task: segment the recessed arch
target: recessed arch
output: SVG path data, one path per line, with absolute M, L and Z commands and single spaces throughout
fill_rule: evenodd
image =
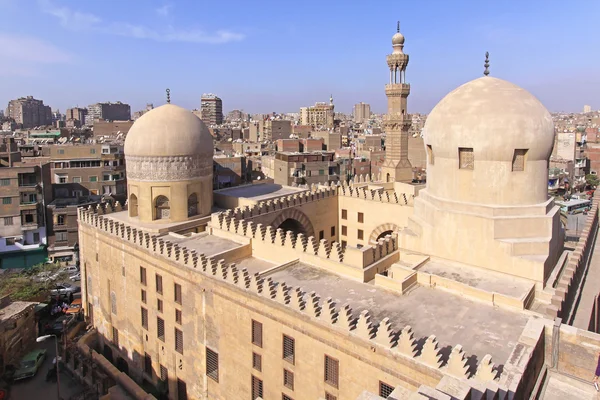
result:
M 280 227 L 287 220 L 292 220 L 297 222 L 303 228 L 303 232 L 306 237 L 313 236 L 315 235 L 313 226 L 308 217 L 303 212 L 296 208 L 289 208 L 284 210 L 272 221 L 270 225 L 276 229 Z M 291 226 L 292 222 L 287 222 L 288 226 Z
M 129 211 L 129 216 L 132 217 L 137 217 L 138 215 L 138 200 L 136 195 L 132 193 L 129 197 L 128 207 Z
M 188 210 L 188 217 L 190 217 L 194 216 L 198 214 L 198 201 L 196 193 L 192 193 L 188 198 L 187 204 Z
M 369 243 L 374 244 L 381 238 L 383 238 L 389 234 L 396 232 L 401 228 L 395 224 L 391 223 L 386 223 L 380 225 L 373 230 L 369 238 Z
M 154 201 L 155 209 L 155 220 L 164 219 L 170 219 L 170 203 L 168 197 L 162 195 L 158 195 Z

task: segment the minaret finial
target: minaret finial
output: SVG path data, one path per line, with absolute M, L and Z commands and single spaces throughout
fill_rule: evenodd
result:
M 170 89 L 168 88 L 166 89 L 167 103 L 170 104 Z
M 400 23 L 401 22 L 397 21 L 397 33 L 401 32 L 400 31 Z
M 486 58 L 485 59 L 484 68 L 485 66 L 484 75 L 487 76 L 488 76 L 490 72 L 489 71 L 489 65 L 490 67 L 489 60 L 489 52 L 486 52 L 485 55 Z

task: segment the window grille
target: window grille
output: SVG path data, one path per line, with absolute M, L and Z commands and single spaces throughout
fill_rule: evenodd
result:
M 116 296 L 115 292 L 111 292 L 110 296 L 111 300 L 111 312 L 116 315 L 117 313 L 117 303 Z
M 283 335 L 283 359 L 293 364 L 295 363 L 295 340 L 289 336 Z
M 147 330 L 148 328 L 148 310 L 142 307 L 141 308 L 141 319 L 142 327 Z
M 183 332 L 175 327 L 175 349 L 178 353 L 183 354 L 184 350 L 183 351 L 184 346 L 183 341 Z
M 162 280 L 162 276 L 158 274 L 156 274 L 156 289 L 157 293 L 162 294 L 163 292 Z
M 181 325 L 182 323 L 182 311 L 177 309 L 175 311 L 175 317 L 176 323 Z
M 168 382 L 168 369 L 162 365 L 160 365 L 160 379 L 163 381 Z
M 337 396 L 335 396 L 327 392 L 326 391 L 325 398 L 327 400 L 337 400 Z
M 252 320 L 252 343 L 260 347 L 262 347 L 262 323 Z
M 177 379 L 177 399 L 180 400 L 186 400 L 188 399 L 187 394 L 187 389 L 186 384 L 183 380 Z
M 386 398 L 389 396 L 390 396 L 394 389 L 391 385 L 385 383 L 380 381 L 379 384 L 379 396 L 385 398 Z
M 252 376 L 252 400 L 254 400 L 257 398 L 263 398 L 263 381 L 260 379 L 254 376 Z
M 262 371 L 262 357 L 260 354 L 254 353 L 253 354 L 253 358 L 252 360 L 253 368 L 259 371 Z
M 337 388 L 339 383 L 339 361 L 325 354 L 324 369 L 324 381 L 329 384 Z
M 206 347 L 206 373 L 208 377 L 218 382 L 219 380 L 219 358 L 218 353 Z
M 146 353 L 144 355 L 144 372 L 149 375 L 152 376 L 152 359 L 150 355 Z
M 473 170 L 474 168 L 474 159 L 473 148 L 459 148 L 459 168 L 462 169 L 466 169 Z
M 162 318 L 158 317 L 157 318 L 157 338 L 162 341 L 164 342 L 165 340 L 164 321 Z
M 294 390 L 294 375 L 291 371 L 284 369 L 283 379 L 285 381 L 283 382 L 284 386 L 292 390 Z
M 113 339 L 113 343 L 118 349 L 119 347 L 119 334 L 118 329 L 117 329 L 113 327 L 112 329 Z

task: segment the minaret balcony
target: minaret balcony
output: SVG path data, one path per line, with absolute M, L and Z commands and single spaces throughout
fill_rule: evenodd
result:
M 410 84 L 400 83 L 394 83 L 392 84 L 386 84 L 385 87 L 385 91 L 387 96 L 408 96 L 410 93 Z

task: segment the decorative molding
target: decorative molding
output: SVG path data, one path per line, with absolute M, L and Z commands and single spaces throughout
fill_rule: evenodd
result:
M 213 172 L 213 159 L 204 155 L 196 155 L 194 156 L 126 156 L 127 172 L 127 179 L 137 181 L 158 182 L 188 180 L 211 176 Z

